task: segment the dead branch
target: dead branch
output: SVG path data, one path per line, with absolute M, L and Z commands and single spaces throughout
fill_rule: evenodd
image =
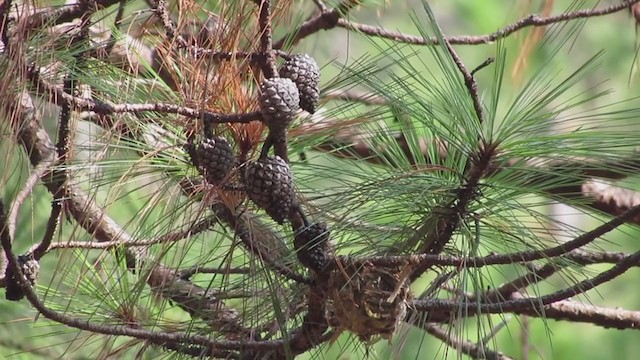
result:
M 129 243 L 134 242 L 130 236 L 94 202 L 92 198 L 72 182 L 66 182 L 64 186 L 70 213 L 81 226 L 99 242 L 110 242 Z M 48 135 L 41 125 L 41 120 L 30 97 L 27 93 L 22 93 L 13 101 L 6 103 L 7 112 L 22 118 L 21 127 L 15 135 L 28 153 L 32 164 L 36 165 L 52 158 L 54 148 Z M 194 316 L 200 317 L 222 330 L 234 331 L 238 329 L 236 312 L 215 299 L 200 297 L 186 297 L 178 296 L 174 301 Z M 166 286 L 165 290 L 178 294 L 206 294 L 206 290 L 192 283 L 180 280 L 178 276 L 160 264 L 156 264 L 151 270 L 147 282 L 150 287 L 162 289 Z M 143 252 L 126 249 L 128 263 L 133 264 L 144 262 L 144 256 Z M 59 184 L 45 181 L 45 185 L 51 193 L 57 193 Z M 198 302 L 197 312 L 193 312 L 193 305 Z M 175 289 L 170 288 L 175 285 Z
M 528 27 L 540 27 L 573 20 L 597 17 L 611 14 L 622 11 L 639 2 L 640 0 L 628 0 L 599 9 L 585 9 L 547 17 L 541 17 L 535 14 L 531 14 L 497 31 L 490 34 L 476 36 L 472 35 L 450 36 L 444 38 L 452 45 L 477 45 L 488 44 L 511 35 Z M 435 37 L 426 38 L 419 36 L 405 34 L 398 32 L 392 31 L 379 27 L 353 22 L 341 18 L 336 21 L 335 26 L 362 33 L 368 36 L 384 38 L 397 42 L 405 43 L 413 45 L 435 45 L 439 44 L 439 40 Z
M 570 300 L 566 300 L 553 303 L 546 306 L 541 311 L 533 310 L 526 310 L 515 312 L 520 314 L 554 320 L 587 323 L 607 328 L 624 329 L 638 329 L 640 326 L 640 311 L 633 311 L 617 308 L 612 308 L 602 307 Z M 519 294 L 513 294 L 512 298 L 523 297 Z
M 461 352 L 469 356 L 474 359 L 501 360 L 508 360 L 512 358 L 505 355 L 500 352 L 496 352 L 486 348 L 462 339 L 457 336 L 450 330 L 446 330 L 438 324 L 432 323 L 427 323 L 420 327 L 423 328 L 430 334 L 443 342 L 453 349 Z

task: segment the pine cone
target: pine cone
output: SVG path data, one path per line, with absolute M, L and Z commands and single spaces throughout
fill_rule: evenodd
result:
M 330 233 L 325 223 L 316 223 L 302 229 L 295 234 L 294 245 L 298 259 L 301 264 L 314 271 L 319 272 L 329 263 L 330 259 L 333 255 L 333 250 L 329 241 Z
M 283 64 L 279 71 L 280 77 L 291 79 L 295 84 L 299 91 L 300 103 L 300 108 L 312 114 L 315 112 L 317 104 L 319 100 L 319 90 L 320 70 L 315 60 L 310 56 L 306 54 L 297 54 Z
M 272 129 L 285 129 L 292 120 L 296 112 L 299 108 L 299 92 L 295 85 L 290 79 L 284 78 L 273 78 L 264 80 L 261 86 L 260 105 L 260 111 L 268 127 Z
M 246 192 L 250 199 L 257 205 L 262 208 L 278 223 L 282 224 L 287 217 L 292 207 L 294 199 L 292 180 L 292 175 L 289 166 L 283 159 L 278 156 L 268 156 L 249 163 L 246 167 L 244 174 L 244 179 Z
M 26 278 L 32 286 L 35 285 L 39 271 L 39 263 L 29 255 L 21 255 L 17 257 L 18 264 Z M 17 281 L 16 276 L 9 267 L 5 270 L 6 288 L 6 292 L 5 296 L 7 300 L 14 301 L 18 301 L 20 300 L 25 296 Z
M 193 162 L 209 183 L 216 184 L 228 176 L 232 169 L 235 165 L 236 161 L 235 155 L 231 146 L 224 137 L 216 136 L 212 138 L 205 138 L 201 143 L 196 146 L 187 144 L 187 150 L 192 158 Z

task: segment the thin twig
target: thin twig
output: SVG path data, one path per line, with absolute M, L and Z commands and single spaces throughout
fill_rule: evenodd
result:
M 134 328 L 128 326 L 99 324 L 95 322 L 69 316 L 50 309 L 42 303 L 25 277 L 18 263 L 11 246 L 11 240 L 7 231 L 3 202 L 0 199 L 0 241 L 9 262 L 9 267 L 12 271 L 18 284 L 33 307 L 45 317 L 56 322 L 78 329 L 100 334 L 116 336 L 126 336 L 144 340 L 157 344 L 162 344 L 168 342 L 205 346 L 209 349 L 237 351 L 250 349 L 259 350 L 268 350 L 281 346 L 281 341 L 224 340 L 213 340 L 208 336 L 195 335 L 176 332 L 158 331 L 152 331 Z
M 160 264 L 155 264 L 147 278 L 147 282 L 151 288 L 159 288 L 174 296 L 169 298 L 194 316 L 200 317 L 222 331 L 228 331 L 236 333 L 242 332 L 242 328 L 237 323 L 237 316 L 236 312 L 214 297 L 204 296 L 208 291 L 192 283 L 181 280 L 173 271 Z M 95 203 L 93 199 L 72 182 L 67 182 L 65 186 L 68 197 L 67 201 L 70 213 L 80 226 L 98 241 L 111 242 L 133 242 L 131 236 L 127 233 Z M 21 127 L 16 135 L 20 142 L 29 152 L 32 164 L 37 164 L 50 157 L 55 153 L 49 136 L 42 127 L 39 115 L 35 111 L 35 106 L 27 92 L 18 95 L 16 100 L 7 103 L 8 112 L 21 119 Z M 125 252 L 128 262 L 135 268 L 136 263 L 144 263 L 144 253 L 131 251 L 128 248 Z M 46 182 L 45 185 L 52 194 L 58 191 L 54 183 Z
M 154 9 L 156 14 L 160 19 L 162 23 L 168 38 L 171 41 L 177 41 L 179 46 L 184 47 L 188 47 L 189 45 L 187 41 L 179 34 L 170 16 L 167 6 L 166 0 L 149 0 L 150 3 Z
M 502 285 L 496 288 L 485 291 L 484 293 L 480 295 L 480 299 L 485 302 L 496 302 L 508 299 L 515 293 L 519 292 L 523 289 L 532 285 L 540 282 L 550 277 L 560 270 L 561 266 L 554 264 L 547 264 L 541 267 L 535 267 L 525 274 Z M 475 297 L 471 297 L 469 300 L 476 301 Z
M 256 120 L 260 120 L 261 116 L 259 112 L 253 112 L 241 114 L 222 114 L 180 106 L 175 104 L 157 103 L 143 103 L 137 104 L 125 103 L 113 104 L 100 101 L 73 96 L 65 93 L 58 88 L 47 84 L 42 80 L 34 65 L 27 72 L 30 78 L 39 89 L 41 94 L 47 96 L 52 103 L 60 105 L 62 101 L 66 101 L 72 104 L 76 110 L 83 111 L 92 111 L 97 114 L 104 115 L 108 115 L 120 113 L 133 113 L 152 112 L 182 115 L 194 119 L 202 119 L 207 122 L 219 124 L 222 123 L 248 123 Z
M 389 101 L 386 99 L 376 94 L 370 93 L 366 93 L 353 90 L 331 90 L 321 94 L 321 99 L 331 100 L 335 100 L 357 102 L 369 105 L 389 105 Z
M 634 4 L 640 2 L 640 0 L 628 0 L 600 9 L 584 9 L 553 16 L 545 17 L 541 17 L 535 14 L 531 14 L 491 34 L 475 36 L 473 35 L 447 36 L 446 39 L 451 45 L 476 45 L 487 44 L 506 37 L 527 27 L 539 27 L 573 20 L 603 16 L 625 10 Z M 377 37 L 388 39 L 393 41 L 415 45 L 436 45 L 440 42 L 435 37 L 425 38 L 421 36 L 410 35 L 384 29 L 384 28 L 348 21 L 342 18 L 337 20 L 335 25 L 350 30 L 360 32 L 368 36 Z M 305 32 L 303 37 L 306 37 L 319 30 L 314 28 L 314 32 Z M 325 30 L 331 28 L 327 23 L 327 27 L 321 28 Z
M 503 265 L 516 263 L 529 262 L 542 259 L 562 256 L 568 254 L 572 251 L 588 244 L 600 237 L 622 225 L 628 220 L 640 215 L 640 204 L 633 207 L 621 215 L 616 217 L 601 225 L 569 241 L 554 247 L 541 250 L 532 250 L 513 253 L 501 254 L 495 254 L 482 257 L 461 257 L 426 254 L 421 254 L 405 256 L 382 256 L 357 259 L 350 258 L 344 261 L 349 261 L 361 263 L 368 262 L 374 265 L 383 266 L 398 266 L 406 264 L 415 264 L 424 263 L 429 266 L 459 266 L 463 263 L 465 267 L 480 267 L 492 265 Z M 628 255 L 618 262 L 628 259 Z M 637 266 L 637 263 L 631 266 Z
M 63 6 L 53 6 L 41 11 L 32 14 L 27 17 L 27 30 L 36 30 L 45 26 L 53 26 L 69 22 L 79 18 L 85 13 L 86 9 L 82 1 L 75 4 L 66 4 Z M 94 5 L 98 8 L 107 8 L 118 3 L 121 0 L 96 0 Z
M 460 57 L 452 46 L 444 36 L 439 24 L 434 20 L 433 24 L 438 30 L 440 36 L 441 36 L 445 46 L 455 64 L 464 78 L 464 82 L 470 95 L 479 124 L 484 124 L 484 113 L 480 98 L 478 91 L 478 86 L 474 77 L 467 69 Z
M 514 312 L 526 310 L 544 311 L 544 306 L 581 294 L 621 275 L 636 264 L 640 259 L 640 251 L 630 255 L 609 269 L 601 273 L 590 279 L 584 280 L 564 289 L 545 295 L 539 297 L 486 303 L 474 302 L 461 302 L 441 300 L 417 300 L 412 303 L 416 310 L 425 311 L 454 311 L 462 306 L 468 314 L 479 313 L 493 313 Z
M 230 228 L 234 229 L 236 234 L 246 249 L 255 255 L 279 273 L 289 279 L 302 284 L 311 284 L 313 280 L 297 273 L 288 266 L 284 264 L 270 253 L 270 249 L 264 245 L 268 245 L 256 240 L 260 235 L 254 236 L 255 231 L 250 230 L 246 215 L 235 216 L 224 204 L 216 204 L 213 209 L 220 219 L 228 224 Z
M 225 275 L 234 274 L 250 274 L 256 271 L 248 267 L 234 268 L 209 267 L 201 266 L 194 266 L 193 268 L 187 269 L 180 271 L 180 277 L 184 279 L 188 279 L 196 274 L 221 274 Z
M 273 44 L 273 49 L 282 49 L 285 45 L 294 46 L 302 39 L 321 30 L 326 30 L 334 28 L 337 24 L 339 19 L 350 11 L 362 2 L 361 0 L 343 0 L 343 2 L 333 9 L 323 11 L 318 15 L 311 15 L 301 26 L 296 29 L 292 30 L 289 34 L 284 36 Z
M 125 7 L 126 9 L 127 0 L 119 0 L 118 9 L 114 21 L 113 25 L 115 29 L 110 32 L 109 37 L 106 41 L 107 44 L 104 50 L 104 54 L 110 55 L 113 49 L 117 42 L 117 39 L 115 39 L 115 31 L 118 31 L 122 22 L 122 19 L 124 15 Z
M 422 327 L 430 334 L 443 342 L 452 348 L 461 352 L 475 359 L 500 360 L 509 360 L 511 358 L 501 353 L 490 350 L 484 347 L 465 340 L 456 338 L 451 332 L 451 330 L 447 331 L 437 324 L 431 323 L 426 323 Z
M 40 163 L 32 170 L 31 174 L 27 179 L 23 187 L 16 197 L 11 206 L 7 222 L 9 230 L 9 234 L 11 238 L 15 238 L 15 232 L 19 211 L 21 206 L 28 196 L 32 193 L 33 189 L 37 183 L 56 162 L 57 157 L 53 156 L 45 159 Z
M 106 250 L 119 247 L 127 248 L 130 247 L 145 247 L 157 244 L 175 242 L 198 234 L 211 228 L 218 221 L 211 217 L 189 225 L 187 228 L 175 232 L 162 235 L 154 238 L 148 239 L 127 241 L 121 240 L 99 242 L 85 241 L 55 242 L 51 244 L 47 250 L 47 252 L 57 249 L 97 249 Z
M 470 75 L 473 77 L 478 72 L 491 64 L 495 61 L 495 58 L 493 57 L 489 57 L 489 58 L 475 68 L 470 72 Z

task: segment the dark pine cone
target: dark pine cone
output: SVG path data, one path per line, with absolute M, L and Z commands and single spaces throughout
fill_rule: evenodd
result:
M 39 263 L 29 255 L 21 255 L 17 257 L 18 264 L 20 267 L 27 280 L 32 286 L 35 285 L 39 270 Z M 12 301 L 20 301 L 25 295 L 19 285 L 15 275 L 8 266 L 5 273 L 6 285 L 6 299 Z
M 284 78 L 273 78 L 264 80 L 261 86 L 260 105 L 260 111 L 268 127 L 272 129 L 285 129 L 293 119 L 294 116 L 300 105 L 299 93 L 297 87 L 290 79 Z
M 216 184 L 228 176 L 236 162 L 236 157 L 230 144 L 222 137 L 216 136 L 212 138 L 205 138 L 201 143 L 196 146 L 192 145 L 187 145 L 187 150 L 192 158 L 193 162 L 209 183 Z
M 283 159 L 278 156 L 268 156 L 249 163 L 246 167 L 244 174 L 244 179 L 246 192 L 250 199 L 257 205 L 262 208 L 278 223 L 282 224 L 287 217 L 292 207 L 294 199 L 294 195 L 292 181 L 292 175 L 289 166 Z
M 295 84 L 299 91 L 300 103 L 300 107 L 304 110 L 312 114 L 315 112 L 317 104 L 319 100 L 319 90 L 320 70 L 315 60 L 310 56 L 306 54 L 297 54 L 283 64 L 279 71 L 280 77 L 291 79 Z
M 334 253 L 329 241 L 330 233 L 325 223 L 316 223 L 300 230 L 295 234 L 294 245 L 298 259 L 302 265 L 316 272 L 320 272 L 329 262 Z

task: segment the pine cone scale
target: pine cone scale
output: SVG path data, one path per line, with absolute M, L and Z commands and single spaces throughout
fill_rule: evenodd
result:
M 310 113 L 315 113 L 319 98 L 319 90 L 320 70 L 317 64 L 313 58 L 306 54 L 297 54 L 285 62 L 279 71 L 280 77 L 291 79 L 295 84 L 299 92 L 300 108 Z
M 293 192 L 293 179 L 289 166 L 283 159 L 278 156 L 269 156 L 257 160 L 248 164 L 245 170 L 244 175 L 245 186 L 247 194 L 254 203 L 265 210 L 276 222 L 282 224 L 289 214 L 293 206 L 294 193 Z
M 268 127 L 274 129 L 283 129 L 287 127 L 293 119 L 300 106 L 299 92 L 295 85 L 290 79 L 284 78 L 272 78 L 264 80 L 261 86 L 260 105 L 260 111 L 265 122 Z
M 235 154 L 230 144 L 222 137 L 216 136 L 212 138 L 205 138 L 198 146 L 189 145 L 188 150 L 192 158 L 192 162 L 198 167 L 198 169 L 209 183 L 218 184 L 227 177 L 232 170 L 236 163 L 236 159 Z

